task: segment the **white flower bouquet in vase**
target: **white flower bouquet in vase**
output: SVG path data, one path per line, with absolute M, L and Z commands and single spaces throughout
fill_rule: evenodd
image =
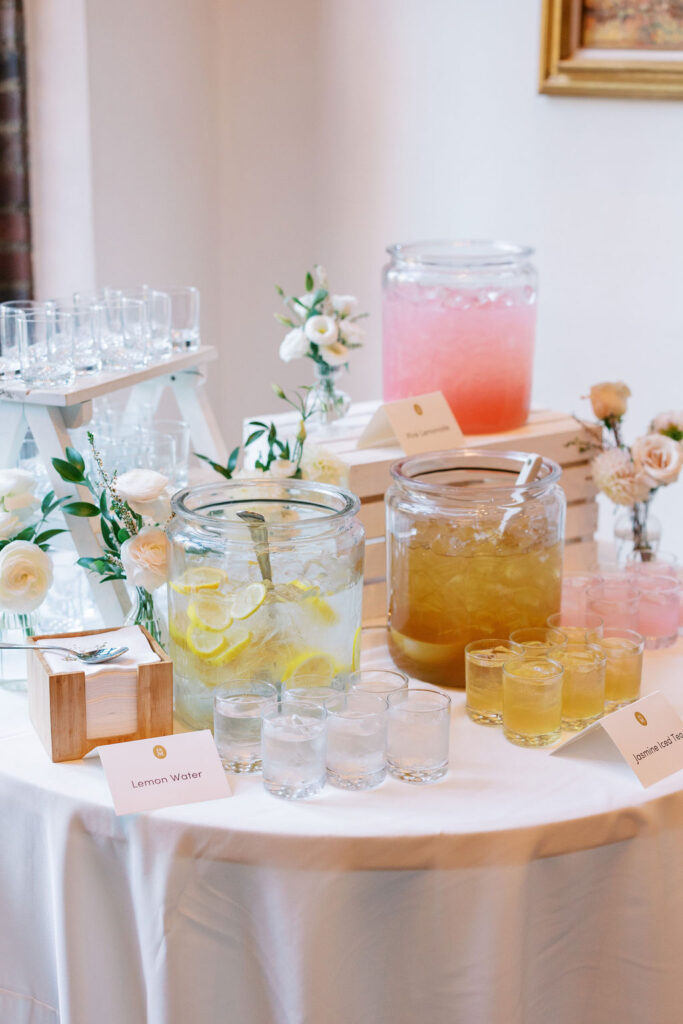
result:
M 351 403 L 349 396 L 337 388 L 336 378 L 342 368 L 347 367 L 352 350 L 362 347 L 363 331 L 358 321 L 368 314 L 356 313 L 357 299 L 350 295 L 330 294 L 326 271 L 317 264 L 312 273 L 307 273 L 305 283 L 306 293 L 298 297 L 286 295 L 282 288 L 276 287 L 285 304 L 288 313 L 274 315 L 279 322 L 290 329 L 281 343 L 279 353 L 282 360 L 288 362 L 298 358 L 310 358 L 315 365 L 316 382 L 311 391 L 309 405 L 311 423 L 325 425 L 346 416 Z
M 623 382 L 605 382 L 592 386 L 589 398 L 598 423 L 594 427 L 595 443 L 588 446 L 596 452 L 592 462 L 592 475 L 598 490 L 624 512 L 616 518 L 615 530 L 619 562 L 632 554 L 645 562 L 654 558 L 659 545 L 661 528 L 650 512 L 651 503 L 658 489 L 677 481 L 683 465 L 683 411 L 662 413 L 654 418 L 646 434 L 636 439 L 630 446 L 625 443 L 622 434 L 622 422 L 631 392 Z

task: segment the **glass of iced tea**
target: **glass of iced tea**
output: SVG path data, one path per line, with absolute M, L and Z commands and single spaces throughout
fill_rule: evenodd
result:
M 634 630 L 607 628 L 600 642 L 600 646 L 606 659 L 605 674 L 605 711 L 612 711 L 631 703 L 640 697 L 644 644 L 643 636 Z
M 543 458 L 537 477 L 527 484 L 517 483 L 520 471 L 530 458 L 529 454 L 468 449 L 410 457 L 392 466 L 393 483 L 386 495 L 387 518 L 389 647 L 395 663 L 410 676 L 445 687 L 465 687 L 465 647 L 474 640 L 509 636 L 513 630 L 524 627 L 545 627 L 547 616 L 560 610 L 565 498 L 559 485 L 560 467 Z
M 526 659 L 514 658 L 503 665 L 503 728 L 506 739 L 520 746 L 534 747 L 547 746 L 560 738 L 562 717 L 562 690 L 564 670 L 559 661 L 544 657 Z
M 568 640 L 567 636 L 558 629 L 545 626 L 541 627 L 531 627 L 514 630 L 510 635 L 510 640 L 522 649 L 522 653 L 525 658 L 554 657 L 557 651 L 567 646 Z
M 475 723 L 486 725 L 498 725 L 502 723 L 503 715 L 503 664 L 515 656 L 521 656 L 522 648 L 508 640 L 494 638 L 474 641 L 465 647 L 466 712 Z
M 569 643 L 567 647 L 557 653 L 557 660 L 563 665 L 564 673 L 562 692 L 562 727 L 572 730 L 580 730 L 600 718 L 604 712 L 605 704 L 605 655 L 599 645 L 586 643 Z
M 564 611 L 549 616 L 547 623 L 549 628 L 556 629 L 565 635 L 569 643 L 594 643 L 599 641 L 603 634 L 604 623 L 600 616 L 592 612 Z

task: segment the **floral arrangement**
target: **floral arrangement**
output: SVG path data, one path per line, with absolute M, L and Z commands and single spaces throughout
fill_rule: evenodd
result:
M 625 444 L 622 434 L 622 422 L 631 392 L 623 382 L 603 382 L 592 387 L 589 398 L 598 423 L 594 428 L 596 441 L 582 446 L 582 450 L 596 450 L 592 463 L 592 475 L 597 487 L 616 505 L 631 507 L 634 549 L 643 552 L 652 550 L 647 534 L 647 521 L 650 504 L 657 490 L 677 481 L 683 465 L 683 411 L 661 413 L 651 422 L 648 433 L 638 438 L 629 446 Z
M 61 505 L 64 509 L 69 499 L 56 499 L 53 491 L 49 491 L 41 501 L 35 494 L 37 480 L 29 471 L 18 469 L 2 469 L 0 473 L 0 611 L 16 614 L 23 618 L 39 608 L 53 582 L 52 564 L 48 553 L 50 540 L 65 531 L 61 528 L 47 528 L 47 520 Z M 26 633 L 30 633 L 28 620 L 21 623 Z
M 84 517 L 99 517 L 103 548 L 100 556 L 78 558 L 78 564 L 101 576 L 101 581 L 125 580 L 136 589 L 137 605 L 131 620 L 145 626 L 157 641 L 161 642 L 161 628 L 154 608 L 153 591 L 167 581 L 168 567 L 168 543 L 163 527 L 170 515 L 170 491 L 168 478 L 154 470 L 134 469 L 120 475 L 107 473 L 95 445 L 93 435 L 88 434 L 101 486 L 97 488 L 87 473 L 82 455 L 72 447 L 65 450 L 66 459 L 52 459 L 52 465 L 63 480 L 85 486 L 95 501 L 70 500 L 63 507 L 64 513 Z
M 352 350 L 361 347 L 364 332 L 358 322 L 368 314 L 356 312 L 358 302 L 354 296 L 330 293 L 326 271 L 317 264 L 305 277 L 306 293 L 298 297 L 287 295 L 281 287 L 275 286 L 287 310 L 286 314 L 275 313 L 276 320 L 290 329 L 280 344 L 279 355 L 286 363 L 298 358 L 310 358 L 315 364 L 318 383 L 312 390 L 311 410 L 321 422 L 329 422 L 344 416 L 350 403 L 348 397 L 336 389 L 333 378 L 340 367 L 347 366 Z

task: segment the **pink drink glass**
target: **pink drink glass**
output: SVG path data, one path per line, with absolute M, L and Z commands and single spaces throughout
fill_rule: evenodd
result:
M 639 616 L 640 590 L 627 577 L 615 578 L 588 586 L 587 595 L 587 604 L 588 610 L 603 618 L 604 628 L 615 628 L 639 630 Z
M 590 585 L 601 581 L 601 577 L 594 574 L 584 573 L 565 573 L 562 579 L 561 612 L 569 614 L 583 614 L 587 611 L 586 598 L 587 589 Z
M 442 390 L 464 434 L 482 434 L 517 428 L 526 422 L 530 401 L 536 318 L 536 275 L 531 261 L 532 249 L 500 242 L 468 241 L 442 241 L 389 246 L 391 262 L 384 270 L 383 329 L 383 356 L 384 400 L 391 400 Z
M 670 646 L 675 643 L 678 633 L 681 588 L 679 582 L 668 576 L 656 576 L 643 574 L 638 576 L 637 584 L 640 591 L 639 620 L 638 630 L 645 638 L 645 649 L 656 649 Z

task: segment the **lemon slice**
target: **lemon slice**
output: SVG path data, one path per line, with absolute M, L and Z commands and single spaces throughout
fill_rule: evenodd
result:
M 224 632 L 232 623 L 231 604 L 230 600 L 218 594 L 209 592 L 207 593 L 199 593 L 189 606 L 187 612 L 192 623 L 207 630 L 215 632 Z
M 307 685 L 324 686 L 329 685 L 337 674 L 338 669 L 335 660 L 329 655 L 323 652 L 304 651 L 291 660 L 286 666 L 282 675 L 282 681 L 288 687 L 303 686 Z
M 217 666 L 221 666 L 226 664 L 233 660 L 239 653 L 247 647 L 251 640 L 252 636 L 251 632 L 243 626 L 235 626 L 231 631 L 229 636 L 226 641 L 228 646 L 218 654 L 208 659 L 210 664 Z
M 232 614 L 235 619 L 244 620 L 256 612 L 264 602 L 266 597 L 266 586 L 262 583 L 253 583 L 248 585 L 236 593 L 233 597 L 232 610 Z
M 359 626 L 354 635 L 352 653 L 352 671 L 357 671 L 360 669 L 361 651 L 361 629 Z
M 316 589 L 314 585 L 308 582 L 297 579 L 292 580 L 290 585 L 303 592 L 309 591 L 315 589 Z
M 190 651 L 198 657 L 204 659 L 208 659 L 222 652 L 226 646 L 226 641 L 224 636 L 215 632 L 206 630 L 192 624 L 187 630 L 186 639 Z
M 219 569 L 211 566 L 203 567 L 190 567 L 178 581 L 171 582 L 172 589 L 181 594 L 187 594 L 195 591 L 210 590 L 217 590 L 220 585 L 228 581 L 226 573 Z
M 176 618 L 172 617 L 169 620 L 169 633 L 174 642 L 181 646 L 186 646 L 186 634 L 187 630 L 185 626 L 179 622 Z
M 304 598 L 305 606 L 313 611 L 316 617 L 326 624 L 331 625 L 336 623 L 339 617 L 337 613 L 327 600 L 317 595 Z

